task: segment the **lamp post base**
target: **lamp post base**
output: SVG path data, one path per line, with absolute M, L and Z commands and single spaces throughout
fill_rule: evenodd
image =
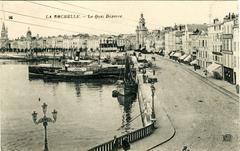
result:
M 155 113 L 153 112 L 151 116 L 153 118 L 151 119 L 156 119 Z
M 49 151 L 48 148 L 44 148 L 44 151 Z

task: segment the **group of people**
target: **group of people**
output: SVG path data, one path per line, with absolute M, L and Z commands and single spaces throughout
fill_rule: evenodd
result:
M 126 151 L 130 149 L 130 142 L 129 144 L 128 139 L 126 136 L 122 141 L 122 147 L 124 151 Z M 113 151 L 117 151 L 120 146 L 119 140 L 116 135 L 115 137 L 114 135 L 113 146 Z

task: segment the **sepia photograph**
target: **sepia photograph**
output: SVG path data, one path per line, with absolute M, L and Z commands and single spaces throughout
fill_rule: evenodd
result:
M 50 1 L 24 0 L 9 1 L 4 0 L 0 2 L 0 74 L 1 128 L 1 151 L 240 151 L 240 123 L 239 88 L 240 79 L 239 24 L 239 0 L 208 0 L 204 1 L 168 0 L 126 0 L 122 1 L 108 0 L 71 0 L 54 0 Z

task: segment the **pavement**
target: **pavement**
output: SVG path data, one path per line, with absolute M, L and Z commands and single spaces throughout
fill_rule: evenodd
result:
M 237 96 L 234 91 L 234 86 L 222 80 L 216 80 L 212 78 L 208 78 L 206 79 L 200 70 L 194 71 L 192 66 L 184 65 L 162 57 L 154 55 L 156 56 L 156 75 L 159 82 L 155 83 L 157 97 L 155 104 L 155 110 L 158 129 L 151 135 L 135 143 L 131 144 L 131 150 L 136 151 L 142 151 L 146 150 L 157 151 L 180 151 L 185 147 L 190 151 L 224 151 L 228 150 L 235 151 L 240 151 L 240 132 L 239 109 L 239 100 L 235 98 Z M 151 54 L 147 58 L 151 59 Z M 224 138 L 227 135 L 229 139 Z
M 164 143 L 170 139 L 175 135 L 175 130 L 171 123 L 171 122 L 168 116 L 164 110 L 164 109 L 158 106 L 157 109 L 156 111 L 155 109 L 156 117 L 156 128 L 154 132 L 149 136 L 141 140 L 135 142 L 131 144 L 131 148 L 130 151 L 145 151 L 150 149 L 153 147 L 157 146 L 162 143 Z
M 137 141 L 131 144 L 131 148 L 130 151 L 142 151 L 149 150 L 167 142 L 173 138 L 176 132 L 175 128 L 173 126 L 170 118 L 167 114 L 165 109 L 163 108 L 164 106 L 160 100 L 158 98 L 157 94 L 155 94 L 155 101 L 159 103 L 155 103 L 155 107 L 156 121 L 155 125 L 156 129 L 154 131 L 150 136 L 146 137 L 142 140 Z M 140 95 L 142 98 L 139 103 L 140 107 L 145 114 L 144 115 L 144 119 L 145 125 L 151 124 L 150 123 L 150 118 L 146 118 L 151 117 L 152 109 L 152 98 L 151 87 L 150 89 L 151 84 L 145 83 L 143 83 L 142 75 L 140 74 L 138 78 L 139 82 L 139 87 L 141 95 Z
M 197 69 L 199 70 L 194 71 L 193 66 L 185 65 L 183 65 L 187 68 L 197 74 L 203 77 L 212 83 L 216 85 L 220 88 L 225 90 L 226 91 L 231 93 L 231 94 L 239 97 L 239 94 L 237 94 L 236 89 L 236 85 L 234 85 L 226 81 L 222 80 L 215 79 L 212 77 L 207 77 L 205 76 L 203 70 L 201 69 Z
M 212 84 L 219 87 L 221 89 L 232 95 L 236 96 L 234 97 L 239 97 L 239 94 L 237 94 L 236 89 L 236 85 L 235 85 L 223 80 L 219 80 L 214 78 L 210 76 L 206 77 L 203 71 L 203 69 L 198 69 L 195 71 L 193 67 L 193 66 L 188 65 L 186 64 L 180 63 L 181 66 L 182 64 L 182 66 L 196 74 L 197 74 L 202 77 L 206 79 L 205 80 L 209 81 Z M 175 61 L 170 59 L 165 59 L 168 60 L 177 64 L 179 64 L 179 63 Z
M 176 130 L 175 136 L 168 142 L 152 149 L 154 151 L 181 151 L 186 145 L 189 150 L 200 151 L 240 151 L 240 133 L 239 110 L 239 101 L 220 91 L 213 87 L 209 83 L 203 82 L 202 78 L 190 72 L 181 64 L 175 63 L 159 56 L 156 56 L 156 62 L 157 66 L 156 73 L 159 82 L 155 84 L 159 102 L 155 101 L 155 111 L 162 109 L 163 107 L 170 118 L 173 126 Z M 231 136 L 229 140 L 224 139 L 225 134 Z M 147 139 L 140 142 L 147 144 Z M 162 134 L 153 133 L 152 135 L 160 135 Z M 158 112 L 155 116 L 159 117 Z

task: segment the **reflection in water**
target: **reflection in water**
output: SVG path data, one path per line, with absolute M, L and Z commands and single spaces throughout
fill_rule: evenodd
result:
M 29 80 L 28 71 L 28 66 L 25 64 L 16 64 L 10 63 L 8 64 L 0 65 L 0 82 L 1 88 L 0 92 L 1 108 L 1 151 L 21 150 L 32 151 L 42 150 L 43 142 L 43 127 L 34 125 L 32 121 L 31 113 L 34 109 L 40 114 L 42 111 L 41 107 L 43 101 L 49 105 L 49 115 L 54 108 L 59 111 L 58 122 L 54 125 L 49 125 L 48 130 L 49 147 L 51 151 L 82 150 L 86 150 L 91 147 L 113 138 L 114 135 L 120 135 L 121 131 L 117 131 L 122 122 L 122 111 L 129 114 L 123 118 L 130 123 L 131 116 L 139 114 L 139 107 L 131 103 L 133 99 L 128 103 L 125 103 L 121 106 L 115 99 L 111 97 L 111 93 L 115 86 L 113 84 L 98 80 L 96 83 L 67 82 L 44 80 Z M 141 123 L 141 119 L 131 122 L 131 128 L 138 128 Z M 41 101 L 37 100 L 41 97 Z M 78 93 L 79 97 L 75 94 Z
M 80 83 L 75 82 L 77 83 L 73 84 L 75 85 L 76 95 L 78 97 L 80 97 L 80 93 L 81 95 L 80 90 Z
M 128 133 L 131 128 L 131 125 L 130 125 L 132 121 L 131 112 L 132 114 L 132 105 L 133 103 L 136 99 L 136 94 L 131 94 L 133 95 L 119 95 L 117 98 L 117 99 L 119 103 L 123 108 L 122 120 L 122 124 L 121 128 L 125 130 L 123 131 L 126 133 Z
M 55 82 L 52 86 L 53 90 L 53 96 L 56 96 L 56 90 L 58 86 L 58 81 L 56 84 Z

